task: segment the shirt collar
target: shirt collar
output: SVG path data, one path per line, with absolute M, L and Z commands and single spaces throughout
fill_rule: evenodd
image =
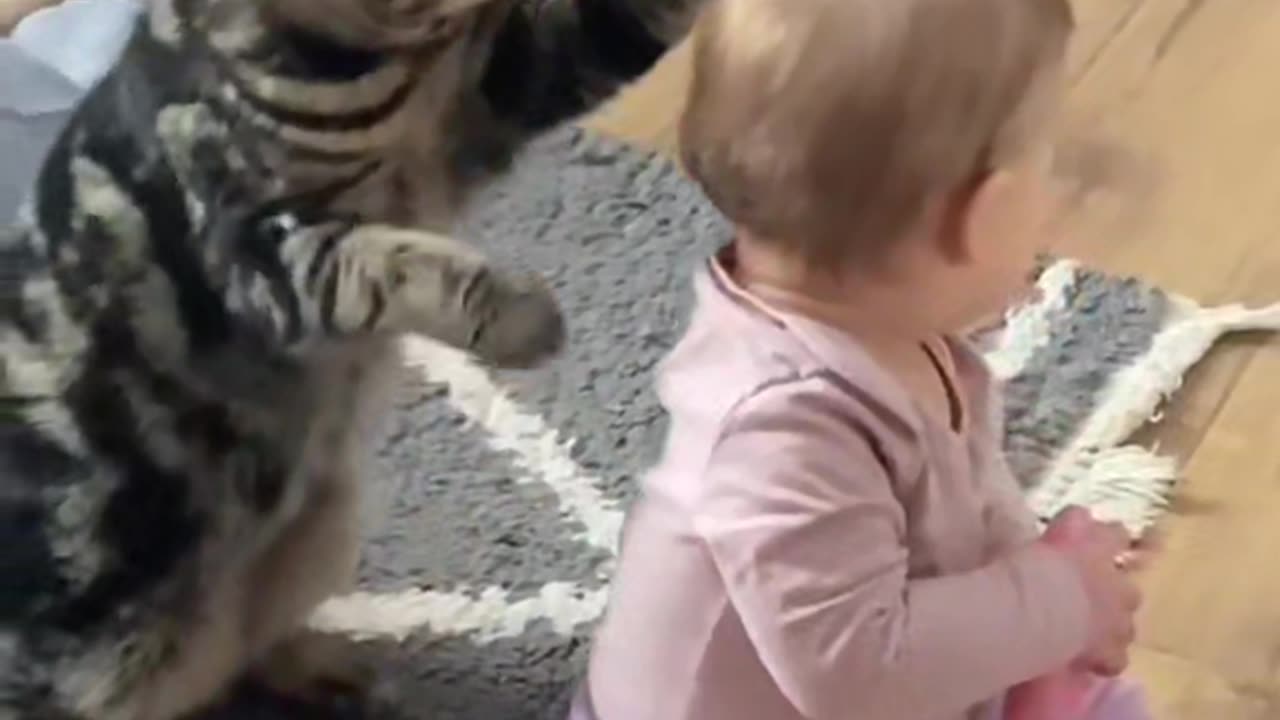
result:
M 734 279 L 731 272 L 734 262 L 733 250 L 729 245 L 708 261 L 705 271 L 698 279 L 700 302 L 723 303 L 736 307 L 739 313 L 745 312 L 767 320 L 793 337 L 820 364 L 851 387 L 899 417 L 915 431 L 921 430 L 923 421 L 916 404 L 897 380 L 886 370 L 853 338 L 832 326 L 796 313 L 787 312 L 771 306 L 751 294 Z

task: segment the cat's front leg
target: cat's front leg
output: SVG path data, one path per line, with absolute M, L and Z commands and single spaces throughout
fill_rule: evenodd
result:
M 481 253 L 454 239 L 431 233 L 383 225 L 330 221 L 303 223 L 290 216 L 271 218 L 266 236 L 253 237 L 253 253 L 241 253 L 231 270 L 227 302 L 234 315 L 248 320 L 289 348 L 317 339 L 379 333 L 423 335 L 471 353 L 484 362 L 507 368 L 528 368 L 558 353 L 565 341 L 565 325 L 554 296 L 537 275 L 496 269 Z

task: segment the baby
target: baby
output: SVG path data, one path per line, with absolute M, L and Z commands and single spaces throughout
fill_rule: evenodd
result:
M 998 395 L 980 356 L 958 336 L 1022 291 L 1037 254 L 1046 249 L 1053 210 L 1047 179 L 1053 121 L 1063 92 L 1064 57 L 1073 22 L 1067 0 L 721 0 L 709 11 L 695 39 L 694 79 L 682 126 L 684 165 L 736 228 L 734 240 L 698 273 L 691 326 L 662 368 L 657 390 L 671 418 L 666 449 L 628 520 L 610 609 L 598 633 L 573 717 L 603 720 L 972 720 L 1005 718 L 1005 700 L 1034 678 L 1070 669 L 1101 678 L 1079 718 L 1146 718 L 1139 692 L 1115 678 L 1126 666 L 1139 596 L 1121 561 L 1130 544 L 1122 530 L 1073 511 L 1050 528 L 1071 524 L 1072 544 L 1044 540 L 1002 458 Z

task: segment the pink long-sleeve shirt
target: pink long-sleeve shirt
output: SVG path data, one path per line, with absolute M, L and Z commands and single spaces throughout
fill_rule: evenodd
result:
M 962 412 L 957 426 L 926 415 L 898 383 L 849 336 L 814 320 L 771 310 L 737 287 L 723 267 L 732 257 L 726 252 L 696 277 L 696 305 L 687 333 L 662 367 L 657 390 L 671 417 L 665 455 L 644 482 L 644 491 L 628 517 L 610 607 L 595 640 L 584 690 L 599 720 L 955 720 L 993 717 L 1008 687 L 1063 666 L 1084 649 L 1089 609 L 1078 578 L 1063 558 L 1035 543 L 1036 525 L 1000 455 L 992 381 L 980 357 L 959 340 L 940 342 L 934 353 Z

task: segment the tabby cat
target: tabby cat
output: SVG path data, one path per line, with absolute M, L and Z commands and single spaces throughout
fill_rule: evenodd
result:
M 497 268 L 447 232 L 470 188 L 504 170 L 514 152 L 534 135 L 595 107 L 649 67 L 688 31 L 700 0 L 152 0 L 115 68 L 87 96 L 50 152 L 35 185 L 33 220 L 0 233 L 0 719 L 168 720 L 208 704 L 246 671 L 266 678 L 342 676 L 343 669 L 309 654 L 304 620 L 321 601 L 350 587 L 356 562 L 360 451 L 383 401 L 398 337 L 413 332 L 458 347 L 497 367 L 528 367 L 556 353 L 565 335 L 555 299 L 536 278 Z

